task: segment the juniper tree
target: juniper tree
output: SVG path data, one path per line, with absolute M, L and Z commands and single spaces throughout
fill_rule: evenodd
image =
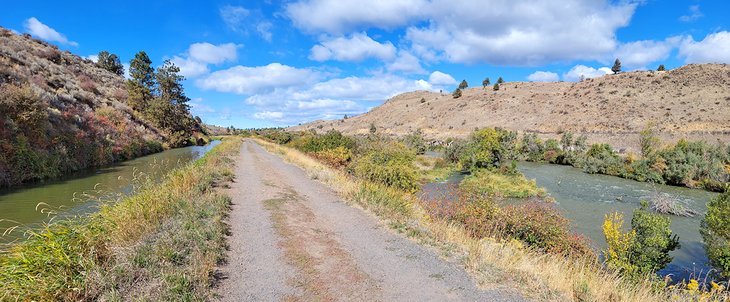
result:
M 500 84 L 504 83 L 504 81 L 502 77 L 500 76 L 497 81 L 497 82 L 495 83 Z
M 485 88 L 490 85 L 490 80 L 488 77 L 484 79 L 482 83 L 484 88 Z
M 665 71 L 665 66 L 662 64 L 658 66 L 657 71 Z
M 493 87 L 493 89 L 494 91 L 498 91 L 500 88 L 498 83 L 495 83 Z
M 457 88 L 452 94 L 453 98 L 458 98 L 462 96 L 462 92 L 460 88 Z
M 111 72 L 120 76 L 124 75 L 124 68 L 120 61 L 119 57 L 117 55 L 110 53 L 106 51 L 101 51 L 98 55 L 98 57 L 96 65 L 101 68 L 105 69 Z
M 614 63 L 613 67 L 610 69 L 616 74 L 620 72 L 621 72 L 621 63 L 619 59 L 617 58 Z
M 466 80 L 461 80 L 463 81 L 459 84 L 458 88 L 462 90 L 467 88 L 468 86 L 468 84 Z

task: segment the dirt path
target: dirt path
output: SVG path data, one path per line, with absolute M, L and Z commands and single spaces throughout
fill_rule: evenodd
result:
M 230 248 L 228 262 L 221 270 L 223 277 L 218 291 L 224 301 L 521 301 L 520 295 L 494 290 L 479 290 L 466 272 L 457 265 L 440 259 L 435 251 L 418 245 L 402 236 L 389 231 L 385 225 L 367 213 L 344 204 L 333 191 L 322 184 L 309 179 L 304 171 L 267 152 L 253 141 L 245 141 L 238 159 L 236 183 L 233 188 L 233 208 L 230 220 L 231 225 Z

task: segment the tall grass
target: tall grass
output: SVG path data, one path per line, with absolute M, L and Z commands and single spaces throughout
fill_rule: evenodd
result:
M 542 301 L 693 301 L 701 298 L 701 293 L 681 286 L 667 289 L 648 281 L 627 280 L 619 273 L 606 270 L 591 257 L 557 256 L 536 251 L 515 240 L 506 241 L 487 238 L 478 239 L 469 235 L 464 226 L 436 217 L 429 216 L 415 196 L 401 191 L 390 189 L 365 181 L 352 178 L 343 172 L 331 169 L 299 151 L 257 139 L 259 144 L 305 170 L 310 176 L 330 186 L 347 200 L 355 205 L 369 210 L 388 221 L 391 226 L 422 242 L 438 247 L 446 256 L 457 256 L 469 272 L 473 274 L 481 286 L 516 287 L 527 297 Z
M 46 225 L 42 230 L 30 233 L 28 239 L 14 246 L 0 255 L 0 300 L 48 301 L 57 300 L 198 300 L 211 298 L 210 288 L 216 264 L 223 259 L 227 228 L 224 222 L 230 199 L 216 192 L 214 188 L 233 179 L 231 156 L 239 150 L 240 139 L 228 139 L 199 160 L 169 173 L 162 182 L 143 185 L 139 192 L 115 203 L 103 205 L 98 213 Z

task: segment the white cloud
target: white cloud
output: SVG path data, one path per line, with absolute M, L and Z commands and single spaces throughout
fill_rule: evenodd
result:
M 532 82 L 555 82 L 559 81 L 559 75 L 556 73 L 552 72 L 540 71 L 536 71 L 528 76 L 527 79 Z
M 319 45 L 315 45 L 311 50 L 310 59 L 321 62 L 329 60 L 346 61 L 353 61 L 358 62 L 370 58 L 378 58 L 382 60 L 390 60 L 395 57 L 396 49 L 391 42 L 380 43 L 372 39 L 365 33 L 356 33 L 348 38 L 343 37 L 331 38 L 322 41 Z
M 195 43 L 190 45 L 186 53 L 179 56 L 174 56 L 171 60 L 174 64 L 180 68 L 180 74 L 189 78 L 193 78 L 209 73 L 208 64 L 220 64 L 237 60 L 237 49 L 242 46 L 232 43 L 215 45 L 205 42 L 202 43 Z
M 252 67 L 242 66 L 236 66 L 226 69 L 214 72 L 207 76 L 196 81 L 196 85 L 204 89 L 210 89 L 222 92 L 230 92 L 240 94 L 253 94 L 265 92 L 278 88 L 283 88 L 302 85 L 316 81 L 319 77 L 319 73 L 311 69 L 301 69 L 277 63 L 272 63 L 265 66 Z
M 452 85 L 456 84 L 458 82 L 450 75 L 439 71 L 435 71 L 430 74 L 428 82 L 433 85 L 439 86 L 443 86 Z
M 271 30 L 273 26 L 272 22 L 264 21 L 263 22 L 259 22 L 256 26 L 256 30 L 263 39 L 268 42 L 272 42 L 272 34 Z
M 620 45 L 614 53 L 614 58 L 619 58 L 625 67 L 644 67 L 648 64 L 661 60 L 664 60 L 668 58 L 672 50 L 678 45 L 680 38 L 678 37 L 674 37 L 661 41 L 648 40 L 631 42 Z
M 419 59 L 415 56 L 409 52 L 405 51 L 399 51 L 398 56 L 395 60 L 387 66 L 388 71 L 395 72 L 400 72 L 418 74 L 422 74 L 426 73 L 426 72 L 421 65 Z
M 31 34 L 40 38 L 48 41 L 52 41 L 76 47 L 78 46 L 78 43 L 68 40 L 66 36 L 58 32 L 52 28 L 42 23 L 37 19 L 35 17 L 31 17 L 24 22 L 24 26 L 26 30 Z
M 250 14 L 249 10 L 245 8 L 240 6 L 235 6 L 227 5 L 219 8 L 219 13 L 221 17 L 224 22 L 230 29 L 235 31 L 239 29 L 239 27 L 245 18 Z
M 324 32 L 334 34 L 340 34 L 366 27 L 392 28 L 404 25 L 415 18 L 423 16 L 424 9 L 429 3 L 425 0 L 408 0 L 374 1 L 368 2 L 366 6 L 362 1 L 350 0 L 304 0 L 287 4 L 285 8 L 286 13 L 297 27 L 312 32 Z
M 237 58 L 237 49 L 241 46 L 233 43 L 229 43 L 216 45 L 205 43 L 194 43 L 189 46 L 188 53 L 190 58 L 198 62 L 208 64 L 219 64 L 228 61 L 235 61 Z
M 563 79 L 566 81 L 576 82 L 581 80 L 581 78 L 593 78 L 602 76 L 608 74 L 612 73 L 611 69 L 607 67 L 603 67 L 596 69 L 595 68 L 582 65 L 577 65 L 570 69 L 567 73 L 563 74 Z
M 98 61 L 98 55 L 89 55 L 83 58 L 93 61 L 95 63 L 99 62 Z
M 284 115 L 283 112 L 277 111 L 265 111 L 261 112 L 258 112 L 253 115 L 257 119 L 268 120 L 272 120 L 276 121 L 282 119 Z
M 699 5 L 692 5 L 690 6 L 689 7 L 689 13 L 688 15 L 684 15 L 679 18 L 680 21 L 685 22 L 691 22 L 696 20 L 704 16 L 704 15 L 700 10 L 700 9 Z
M 730 32 L 726 31 L 714 33 L 708 35 L 701 41 L 695 41 L 692 37 L 688 37 L 683 40 L 679 47 L 679 56 L 684 57 L 686 63 L 730 63 Z
M 627 26 L 639 1 L 579 0 L 563 0 L 558 6 L 553 0 L 531 0 L 493 1 L 489 4 L 478 0 L 410 0 L 376 1 L 364 7 L 358 0 L 300 0 L 286 6 L 286 12 L 296 26 L 314 32 L 340 34 L 353 30 L 365 30 L 369 28 L 380 28 L 387 29 L 403 26 L 407 27 L 405 40 L 418 55 L 427 60 L 446 60 L 457 63 L 476 63 L 483 62 L 499 65 L 538 65 L 555 61 L 598 60 L 614 51 L 618 43 L 616 36 L 617 29 Z

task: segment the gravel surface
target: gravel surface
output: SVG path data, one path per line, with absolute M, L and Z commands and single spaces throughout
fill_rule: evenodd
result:
M 232 191 L 233 207 L 230 219 L 231 229 L 228 263 L 221 268 L 222 279 L 217 289 L 222 301 L 470 301 L 524 301 L 519 294 L 502 290 L 477 288 L 474 281 L 458 264 L 441 259 L 434 249 L 419 245 L 392 231 L 375 217 L 344 203 L 331 189 L 320 183 L 309 179 L 304 171 L 267 152 L 253 141 L 245 141 L 242 147 L 237 166 L 237 178 Z

